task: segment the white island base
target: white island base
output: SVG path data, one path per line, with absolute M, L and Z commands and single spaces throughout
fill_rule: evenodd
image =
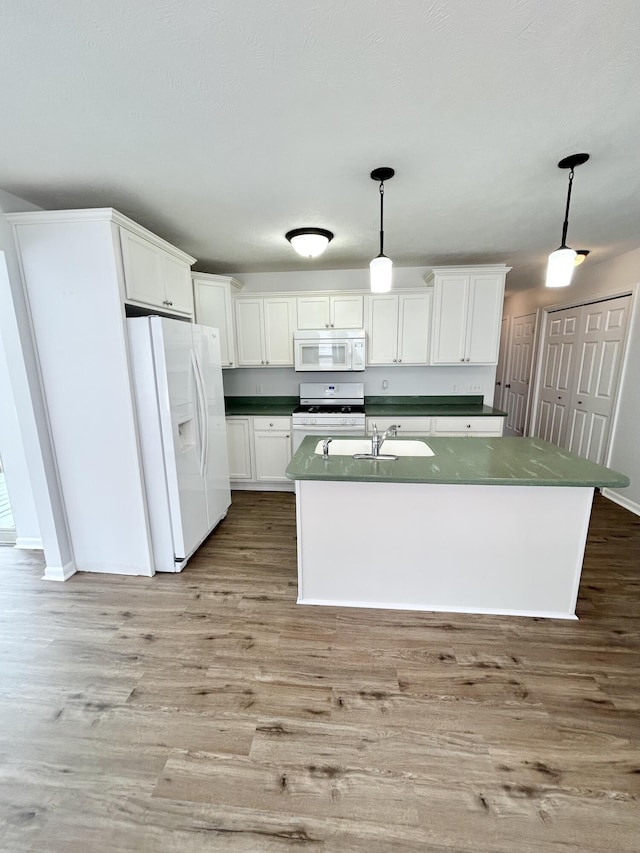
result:
M 312 480 L 296 480 L 296 496 L 298 545 L 298 604 L 474 613 L 576 619 L 575 610 L 594 489 L 590 487 L 514 486 Z

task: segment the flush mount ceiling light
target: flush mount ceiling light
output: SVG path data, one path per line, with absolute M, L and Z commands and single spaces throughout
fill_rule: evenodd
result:
M 322 254 L 334 236 L 332 232 L 325 229 L 308 227 L 310 228 L 300 228 L 289 231 L 285 236 L 297 253 L 302 256 L 309 258 L 316 257 Z
M 387 167 L 383 167 L 373 170 L 370 174 L 371 179 L 379 182 L 380 204 L 380 253 L 370 263 L 370 287 L 372 292 L 377 293 L 383 293 L 391 290 L 392 276 L 392 263 L 391 259 L 384 255 L 383 248 L 384 235 L 383 220 L 384 181 L 391 179 L 395 173 L 394 169 Z
M 567 157 L 558 162 L 558 167 L 562 169 L 570 169 L 566 206 L 562 234 L 562 241 L 560 247 L 549 255 L 546 280 L 546 287 L 564 287 L 570 284 L 574 268 L 579 263 L 577 259 L 579 253 L 567 246 L 566 241 L 568 226 L 568 221 L 574 170 L 578 166 L 586 162 L 590 158 L 588 153 L 578 153 Z M 580 254 L 586 256 L 588 250 L 581 250 Z

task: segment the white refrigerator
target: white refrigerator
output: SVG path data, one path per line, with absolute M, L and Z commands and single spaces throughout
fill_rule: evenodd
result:
M 225 416 L 219 336 L 219 330 L 158 316 L 131 318 L 127 320 L 151 538 L 155 571 L 181 572 L 188 559 L 226 514 L 231 503 Z

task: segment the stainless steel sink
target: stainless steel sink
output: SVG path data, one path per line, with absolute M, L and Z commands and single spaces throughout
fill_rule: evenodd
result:
M 433 456 L 435 452 L 422 440 L 386 439 L 382 446 L 380 455 L 384 461 L 384 456 L 407 457 L 420 457 Z M 372 446 L 371 441 L 367 439 L 333 439 L 329 446 L 328 451 L 330 456 L 339 456 L 370 455 Z M 323 440 L 316 443 L 315 454 L 323 455 Z

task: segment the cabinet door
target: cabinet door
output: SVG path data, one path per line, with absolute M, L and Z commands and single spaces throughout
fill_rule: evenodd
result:
M 459 364 L 465 360 L 465 354 L 469 284 L 469 275 L 436 276 L 434 287 L 431 364 Z
M 367 351 L 367 365 L 383 364 L 385 365 L 397 363 L 398 302 L 398 295 L 376 295 L 367 297 L 367 330 L 368 334 Z
M 127 299 L 167 310 L 163 277 L 162 254 L 158 248 L 142 238 L 122 228 L 120 233 L 126 293 Z
M 330 298 L 327 296 L 318 296 L 314 297 L 297 297 L 297 327 L 299 330 L 312 329 L 322 329 L 330 327 Z
M 260 481 L 283 482 L 288 482 L 285 472 L 291 458 L 291 433 L 278 431 L 268 432 L 255 431 L 254 436 L 256 467 L 256 480 Z
M 231 480 L 253 479 L 253 474 L 251 462 L 249 418 L 226 418 L 229 465 L 229 475 Z
M 430 313 L 431 293 L 399 295 L 398 320 L 398 343 L 397 362 L 404 364 L 429 364 L 430 336 Z
M 273 366 L 293 366 L 293 299 L 287 298 L 265 298 L 263 308 L 264 324 L 265 358 L 266 364 Z
M 194 277 L 195 314 L 195 323 L 219 329 L 222 367 L 233 367 L 235 359 L 234 350 L 233 322 L 232 317 L 229 285 L 225 283 L 217 283 L 200 280 Z
M 182 313 L 193 316 L 193 299 L 191 283 L 191 274 L 190 267 L 179 259 L 167 253 L 161 252 L 161 259 L 164 285 L 165 299 L 170 311 Z
M 503 275 L 470 275 L 467 330 L 465 350 L 465 362 L 480 364 L 497 364 L 499 351 L 499 343 L 505 280 Z
M 248 299 L 243 299 L 236 300 L 236 321 L 238 362 L 238 366 L 257 366 L 264 365 L 266 361 L 264 340 L 263 303 L 262 298 Z
M 499 436 L 503 435 L 504 417 L 482 417 L 456 416 L 454 417 L 441 417 L 434 419 L 433 428 L 433 434 L 439 436 Z
M 340 329 L 361 329 L 364 327 L 363 306 L 363 295 L 352 294 L 348 295 L 331 297 L 330 304 L 330 323 L 333 328 Z

